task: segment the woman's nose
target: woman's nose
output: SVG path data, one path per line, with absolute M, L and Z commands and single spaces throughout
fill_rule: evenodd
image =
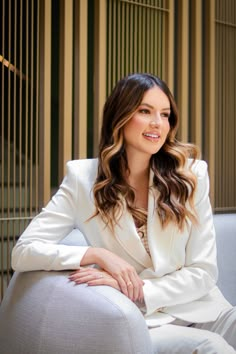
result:
M 150 120 L 150 125 L 151 127 L 155 127 L 160 125 L 160 117 L 158 113 L 156 116 L 155 114 L 154 118 L 153 116 L 151 122 Z

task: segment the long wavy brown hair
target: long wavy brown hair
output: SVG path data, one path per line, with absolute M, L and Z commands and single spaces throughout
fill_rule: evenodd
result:
M 158 86 L 166 95 L 169 99 L 171 112 L 169 119 L 170 129 L 166 141 L 160 150 L 155 154 L 151 156 L 150 163 L 150 167 L 154 174 L 153 185 L 159 192 L 159 196 L 156 202 L 156 211 L 160 218 L 163 228 L 170 222 L 175 222 L 181 230 L 187 217 L 193 222 L 198 222 L 193 204 L 193 199 L 196 186 L 196 178 L 187 162 L 187 158 L 191 157 L 193 162 L 197 157 L 198 153 L 197 148 L 191 144 L 185 144 L 177 141 L 176 136 L 179 121 L 177 107 L 174 99 L 166 83 L 156 76 L 147 73 L 142 74 L 138 73 L 129 75 L 119 81 L 108 98 L 104 106 L 98 160 L 99 158 L 97 177 L 93 189 L 96 211 L 95 215 L 100 215 L 107 225 L 113 229 L 114 225 L 118 222 L 121 215 L 124 210 L 124 199 L 126 202 L 126 206 L 136 220 L 141 224 L 145 222 L 148 214 L 144 211 L 135 207 L 135 194 L 133 189 L 128 183 L 126 178 L 129 168 L 125 148 L 123 129 L 126 123 L 132 118 L 134 113 L 140 105 L 145 92 L 155 86 Z

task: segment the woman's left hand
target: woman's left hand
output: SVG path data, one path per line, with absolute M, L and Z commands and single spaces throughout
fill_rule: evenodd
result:
M 75 271 L 69 275 L 69 279 L 77 284 L 87 283 L 88 286 L 105 285 L 110 286 L 120 291 L 120 288 L 118 283 L 116 279 L 115 279 L 108 273 L 106 271 L 95 268 L 89 267 L 84 267 L 86 268 L 81 268 Z

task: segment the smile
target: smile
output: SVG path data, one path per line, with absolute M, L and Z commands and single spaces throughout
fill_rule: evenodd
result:
M 144 133 L 143 135 L 150 138 L 155 139 L 159 139 L 160 137 L 160 135 L 148 133 Z

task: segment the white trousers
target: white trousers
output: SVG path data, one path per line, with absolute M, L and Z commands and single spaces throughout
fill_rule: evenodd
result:
M 186 324 L 179 325 L 180 321 L 176 321 L 171 324 L 164 325 L 159 327 L 153 328 L 149 330 L 155 350 L 156 354 L 236 354 L 236 307 L 235 307 L 222 313 L 216 321 L 212 322 L 197 324 L 192 324 L 189 326 Z

